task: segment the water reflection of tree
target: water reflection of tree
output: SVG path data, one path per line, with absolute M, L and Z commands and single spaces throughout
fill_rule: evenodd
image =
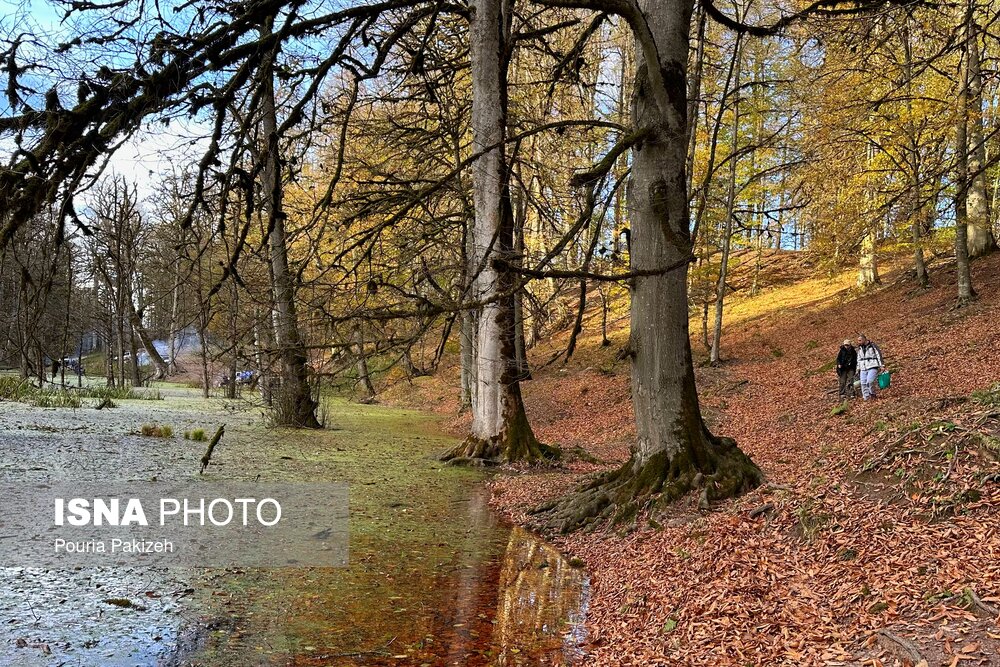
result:
M 568 664 L 581 657 L 585 633 L 584 619 L 589 596 L 589 583 L 584 571 L 570 566 L 557 550 L 522 528 L 516 526 L 511 533 L 501 569 L 494 642 L 497 648 L 497 665 L 516 665 L 540 652 L 548 653 L 553 664 Z

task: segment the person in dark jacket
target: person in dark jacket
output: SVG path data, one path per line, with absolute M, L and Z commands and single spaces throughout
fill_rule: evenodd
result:
M 845 340 L 839 350 L 836 362 L 836 368 L 839 379 L 839 394 L 841 399 L 846 399 L 849 397 L 855 397 L 854 384 L 857 367 L 857 353 L 850 340 Z

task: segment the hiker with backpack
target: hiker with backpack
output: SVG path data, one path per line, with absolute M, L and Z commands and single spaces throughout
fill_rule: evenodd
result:
M 876 384 L 879 374 L 885 367 L 881 352 L 877 345 L 870 341 L 865 334 L 860 334 L 858 338 L 857 359 L 863 399 L 866 401 L 877 397 Z
M 849 339 L 843 341 L 843 343 L 839 350 L 836 362 L 836 369 L 839 380 L 839 395 L 841 400 L 845 400 L 849 397 L 856 397 L 856 393 L 854 389 L 854 383 L 857 370 L 857 352 Z

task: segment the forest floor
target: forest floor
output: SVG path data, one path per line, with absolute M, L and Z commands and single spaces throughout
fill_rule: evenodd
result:
M 609 528 L 557 538 L 559 548 L 584 560 L 593 580 L 588 620 L 590 664 L 621 665 L 1000 665 L 1000 384 L 1000 254 L 973 263 L 973 279 L 981 297 L 970 307 L 954 310 L 954 268 L 940 261 L 932 266 L 932 288 L 918 289 L 899 266 L 884 273 L 882 286 L 862 294 L 853 287 L 854 272 L 816 278 L 796 254 L 769 257 L 768 284 L 758 296 L 733 295 L 727 308 L 720 367 L 697 369 L 702 406 L 714 432 L 733 437 L 766 473 L 767 483 L 754 492 L 701 513 L 690 499 L 624 529 Z M 544 341 L 531 352 L 535 378 L 522 386 L 530 420 L 540 440 L 566 447 L 583 447 L 603 464 L 576 462 L 549 469 L 510 468 L 493 480 L 493 505 L 519 522 L 527 522 L 526 511 L 544 499 L 570 489 L 589 473 L 615 466 L 627 458 L 634 436 L 627 365 L 614 358 L 627 339 L 627 312 L 620 298 L 609 313 L 610 346 L 600 346 L 600 310 L 589 310 L 579 349 L 569 364 L 550 360 L 568 341 L 565 332 Z M 873 402 L 854 401 L 839 415 L 833 364 L 840 342 L 863 332 L 879 344 L 893 374 L 892 386 Z M 457 371 L 452 364 L 434 377 L 415 380 L 420 392 L 401 384 L 387 398 L 436 411 L 457 434 L 467 427 L 467 416 L 456 416 Z

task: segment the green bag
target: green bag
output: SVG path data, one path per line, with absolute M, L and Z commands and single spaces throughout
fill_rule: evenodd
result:
M 878 375 L 877 380 L 879 389 L 883 390 L 889 387 L 891 383 L 891 374 L 888 372 L 883 372 Z

